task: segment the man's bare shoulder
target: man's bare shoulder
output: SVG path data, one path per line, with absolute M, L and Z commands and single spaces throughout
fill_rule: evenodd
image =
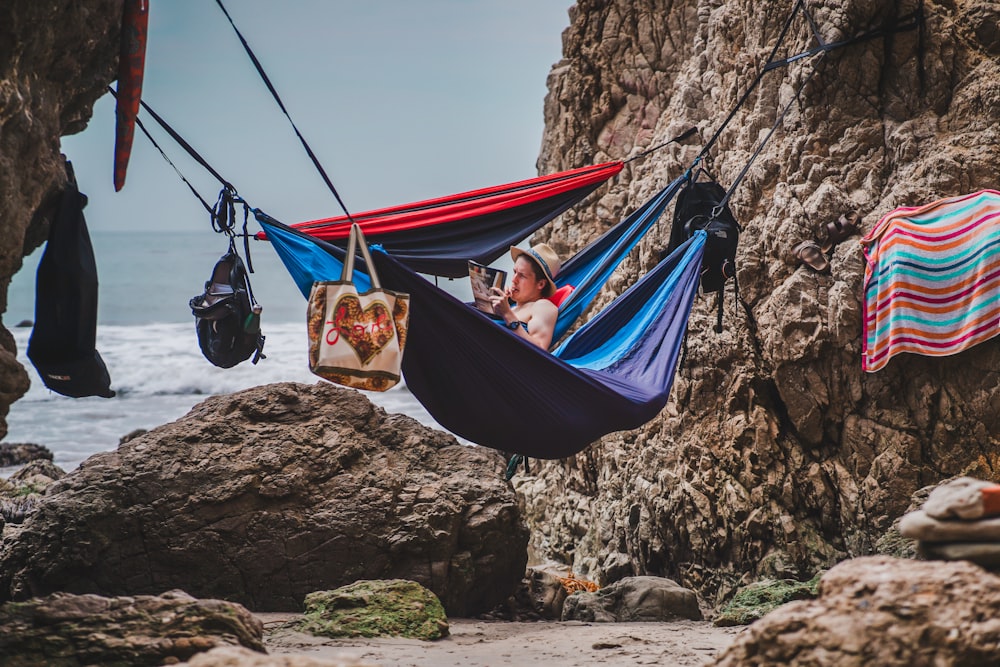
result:
M 555 320 L 558 315 L 558 307 L 548 299 L 542 298 L 532 303 L 531 316 L 536 317 L 542 320 Z

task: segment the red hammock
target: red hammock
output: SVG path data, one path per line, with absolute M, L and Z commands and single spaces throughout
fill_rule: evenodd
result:
M 360 224 L 369 242 L 379 246 L 415 271 L 441 276 L 458 277 L 468 274 L 468 259 L 488 265 L 539 228 L 587 196 L 602 183 L 622 170 L 623 162 L 615 161 L 439 198 L 356 214 L 351 217 Z M 349 234 L 351 221 L 346 215 L 294 224 L 294 228 L 311 236 L 341 245 Z M 261 231 L 256 238 L 267 239 Z
M 462 220 L 469 220 L 487 214 L 540 202 L 560 195 L 598 185 L 621 171 L 624 163 L 615 161 L 453 195 L 361 213 L 351 216 L 361 225 L 367 237 Z M 351 224 L 346 215 L 299 223 L 291 226 L 323 240 L 347 239 Z

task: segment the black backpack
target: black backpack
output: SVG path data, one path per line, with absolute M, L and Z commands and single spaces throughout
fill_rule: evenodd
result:
M 715 331 L 721 333 L 723 311 L 722 294 L 727 280 L 736 278 L 736 255 L 741 229 L 726 201 L 727 191 L 714 180 L 698 181 L 696 176 L 687 180 L 677 197 L 669 246 L 665 254 L 669 254 L 699 230 L 704 230 L 707 235 L 701 270 L 701 286 L 704 293 L 718 292 L 718 313 Z
M 262 354 L 265 338 L 260 329 L 260 316 L 261 308 L 254 299 L 244 264 L 231 241 L 229 251 L 218 260 L 202 294 L 192 298 L 189 303 L 196 320 L 196 330 L 201 351 L 212 364 L 222 368 L 231 368 L 253 356 L 253 365 L 266 356 Z
M 46 387 L 62 395 L 73 397 L 98 396 L 108 398 L 115 397 L 107 367 L 96 348 L 96 336 L 98 301 L 98 282 L 96 262 L 83 211 L 87 201 L 87 196 L 79 192 L 71 163 L 66 160 L 67 183 L 58 200 L 45 250 L 37 269 L 35 318 L 27 349 L 27 355 Z

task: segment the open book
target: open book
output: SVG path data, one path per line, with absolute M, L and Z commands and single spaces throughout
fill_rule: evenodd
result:
M 488 266 L 469 260 L 469 270 L 473 296 L 475 306 L 480 310 L 491 315 L 495 314 L 492 304 L 489 298 L 490 288 L 496 287 L 502 290 L 505 284 L 506 276 L 506 271 Z

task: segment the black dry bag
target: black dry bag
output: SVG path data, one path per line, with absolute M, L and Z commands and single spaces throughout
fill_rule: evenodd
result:
M 46 387 L 60 394 L 72 397 L 98 396 L 111 399 L 116 393 L 110 389 L 111 380 L 105 363 L 96 349 L 96 338 L 98 299 L 98 281 L 96 263 L 83 212 L 88 198 L 79 192 L 71 163 L 66 161 L 67 183 L 59 199 L 56 212 L 51 222 L 49 237 L 36 274 L 35 318 L 26 353 Z

